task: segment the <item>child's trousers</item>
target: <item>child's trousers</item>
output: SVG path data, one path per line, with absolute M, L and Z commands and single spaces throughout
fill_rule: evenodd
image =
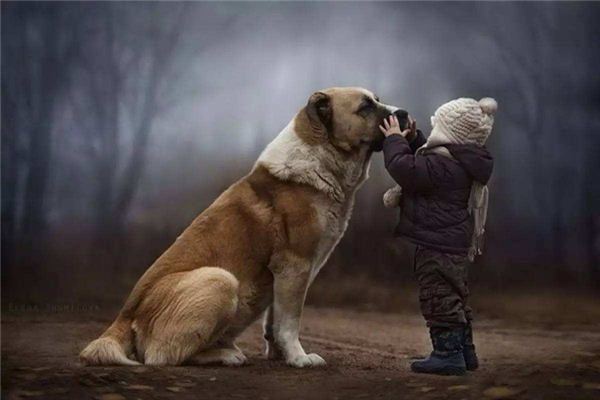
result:
M 415 253 L 414 269 L 419 285 L 419 296 L 421 311 L 429 328 L 443 328 L 464 327 L 469 324 L 472 318 L 472 312 L 467 303 L 469 293 L 467 283 L 467 270 L 469 263 L 467 257 L 444 253 L 417 245 Z

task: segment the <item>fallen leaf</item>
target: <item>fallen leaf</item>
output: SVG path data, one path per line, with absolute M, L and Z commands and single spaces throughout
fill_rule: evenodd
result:
M 459 391 L 468 390 L 469 388 L 469 386 L 467 385 L 455 385 L 447 387 L 447 390 L 454 391 Z
M 560 386 L 576 386 L 578 383 L 575 381 L 570 379 L 558 378 L 554 378 L 556 379 L 551 379 L 550 381 L 553 385 Z
M 179 381 L 174 383 L 175 386 L 184 387 L 191 387 L 196 386 L 196 383 L 188 380 L 189 381 Z
M 587 382 L 589 383 L 584 383 L 582 387 L 585 389 L 600 390 L 600 383 L 595 383 Z
M 73 375 L 73 372 L 63 371 L 65 372 L 58 372 L 54 373 L 54 376 L 62 377 L 71 376 Z
M 529 376 L 536 375 L 540 374 L 541 370 L 541 369 L 537 367 L 534 367 L 530 368 L 525 368 L 521 369 L 520 373 L 517 373 L 521 376 Z
M 49 370 L 52 368 L 50 367 L 34 367 L 36 368 L 31 368 L 32 371 L 39 372 Z
M 19 392 L 19 395 L 25 397 L 34 397 L 43 396 L 45 393 L 42 391 L 37 391 L 23 390 Z
M 107 393 L 96 397 L 97 400 L 126 400 L 126 397 L 120 394 L 116 393 Z
M 37 375 L 32 373 L 22 373 L 24 374 L 19 374 L 15 376 L 20 379 L 31 380 L 37 379 Z
M 209 378 L 209 381 L 215 381 L 218 379 L 216 377 L 213 377 Z
M 487 389 L 483 392 L 484 395 L 493 399 L 502 399 L 511 397 L 521 392 L 523 390 L 511 388 L 506 386 L 494 386 L 496 387 L 491 387 Z
M 69 392 L 71 390 L 68 388 L 53 388 L 48 390 L 49 393 L 58 395 L 59 394 L 65 394 Z
M 104 383 L 93 380 L 88 378 L 83 377 L 78 380 L 80 384 L 88 387 L 101 386 L 104 384 Z
M 421 392 L 425 393 L 435 390 L 435 388 L 431 387 L 421 387 L 420 390 Z
M 593 357 L 597 354 L 589 351 L 576 351 L 575 354 L 586 357 Z
M 104 394 L 109 393 L 113 393 L 111 392 L 115 389 L 113 387 L 107 386 L 101 386 L 99 387 L 94 387 L 94 391 L 98 393 Z
M 166 390 L 171 392 L 178 393 L 184 391 L 185 389 L 181 387 L 176 386 L 172 386 L 170 387 L 166 387 Z
M 133 384 L 135 385 L 130 385 L 126 387 L 127 389 L 136 390 L 151 390 L 155 389 L 151 386 L 140 384 Z

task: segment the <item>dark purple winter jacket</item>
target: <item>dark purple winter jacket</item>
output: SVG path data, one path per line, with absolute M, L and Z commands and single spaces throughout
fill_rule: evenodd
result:
M 433 153 L 415 156 L 415 151 L 427 141 L 419 130 L 417 137 L 410 143 L 400 135 L 392 135 L 386 138 L 383 145 L 385 167 L 394 180 L 402 187 L 401 215 L 395 233 L 419 245 L 447 253 L 466 255 L 471 244 L 473 228 L 473 220 L 468 211 L 468 203 L 472 182 L 475 180 L 487 185 L 493 166 L 493 160 L 486 148 L 474 145 L 445 145 L 455 160 L 445 156 Z

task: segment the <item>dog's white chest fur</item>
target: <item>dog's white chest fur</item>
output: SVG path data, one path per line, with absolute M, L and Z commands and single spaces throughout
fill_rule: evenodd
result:
M 367 158 L 355 165 L 355 177 L 350 188 L 347 191 L 344 201 L 340 203 L 329 199 L 317 202 L 315 206 L 321 228 L 323 232 L 313 264 L 309 284 L 312 282 L 331 254 L 343 236 L 346 230 L 353 211 L 356 191 L 368 177 L 368 171 L 371 161 Z
M 312 282 L 345 232 L 352 212 L 356 191 L 368 177 L 368 171 L 370 163 L 368 151 L 364 151 L 352 158 L 342 158 L 337 151 L 323 147 L 308 145 L 299 138 L 294 129 L 293 119 L 274 140 L 267 146 L 256 162 L 264 166 L 275 176 L 283 180 L 288 180 L 312 186 L 324 194 L 317 198 L 312 205 L 317 215 L 318 221 L 322 232 L 312 264 L 310 282 Z
M 320 201 L 314 206 L 317 213 L 319 222 L 323 233 L 319 242 L 311 270 L 309 283 L 310 285 L 323 266 L 342 237 L 348 225 L 351 215 L 354 199 L 352 198 L 345 204 L 322 204 L 325 203 L 333 203 L 326 201 Z

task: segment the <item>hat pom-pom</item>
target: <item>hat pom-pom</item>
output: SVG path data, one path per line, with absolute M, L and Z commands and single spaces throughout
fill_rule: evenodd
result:
M 482 98 L 479 102 L 479 104 L 481 108 L 484 113 L 490 115 L 494 115 L 497 110 L 498 106 L 498 105 L 495 99 L 488 97 L 484 98 Z

